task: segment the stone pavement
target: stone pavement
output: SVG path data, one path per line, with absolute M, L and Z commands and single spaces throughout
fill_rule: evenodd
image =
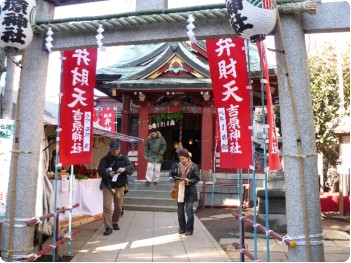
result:
M 143 261 L 170 262 L 210 262 L 239 261 L 239 253 L 231 244 L 239 241 L 238 237 L 221 239 L 219 243 L 215 240 L 199 219 L 195 216 L 195 229 L 192 236 L 178 235 L 177 214 L 172 212 L 126 211 L 119 223 L 121 230 L 115 231 L 109 236 L 103 236 L 104 228 L 101 220 L 77 227 L 83 231 L 74 237 L 72 248 L 73 262 L 139 262 Z M 323 226 L 325 261 L 330 262 L 346 262 L 350 256 L 350 248 L 349 221 L 329 220 L 323 221 Z M 270 262 L 287 262 L 288 247 L 273 239 L 270 239 Z M 259 233 L 258 244 L 258 259 L 265 262 L 266 252 L 266 241 L 263 235 Z M 67 243 L 59 247 L 59 256 L 68 256 Z M 252 253 L 253 239 L 247 238 L 245 242 Z M 52 243 L 49 239 L 44 245 L 44 248 Z M 69 258 L 63 257 L 63 260 L 69 261 Z M 246 257 L 246 261 L 252 261 Z
M 195 229 L 192 236 L 178 235 L 177 213 L 173 212 L 128 211 L 125 212 L 119 223 L 121 229 L 108 236 L 103 236 L 104 228 L 102 224 L 89 240 L 83 245 L 78 243 L 82 243 L 83 236 L 79 237 L 82 233 L 78 234 L 73 243 L 73 250 L 74 258 L 70 261 L 77 262 L 138 262 L 142 261 L 157 262 L 218 262 L 231 261 L 229 257 L 203 225 L 199 219 L 195 217 Z M 60 247 L 60 254 L 66 255 L 67 245 Z

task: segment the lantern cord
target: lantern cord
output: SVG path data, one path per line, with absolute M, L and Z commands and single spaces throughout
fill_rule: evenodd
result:
M 310 262 L 311 260 L 310 242 L 308 238 L 309 237 L 308 218 L 307 207 L 307 203 L 305 190 L 304 173 L 303 175 L 302 153 L 301 136 L 300 125 L 297 112 L 297 107 L 291 78 L 289 73 L 289 69 L 288 58 L 286 52 L 284 54 L 284 61 L 285 69 L 288 74 L 286 74 L 291 101 L 293 111 L 294 123 L 296 135 L 296 142 L 298 154 L 298 165 L 299 169 L 298 170 L 300 182 L 301 197 L 300 199 L 302 203 L 303 213 L 304 230 L 305 234 L 306 252 L 306 261 Z M 283 32 L 282 25 L 278 10 L 277 13 L 277 31 L 281 41 L 282 48 L 284 51 L 286 50 Z
M 179 133 L 180 131 L 179 136 L 179 140 L 181 144 L 182 140 L 182 120 L 180 120 L 180 129 Z
M 177 154 L 183 147 L 182 142 L 182 118 L 180 121 L 179 139 L 179 143 L 176 150 Z

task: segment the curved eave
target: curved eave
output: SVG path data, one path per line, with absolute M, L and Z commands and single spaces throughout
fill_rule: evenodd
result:
M 193 54 L 190 51 L 180 44 L 178 44 L 178 48 L 176 52 L 177 55 L 186 63 L 197 71 L 209 78 L 210 77 L 209 66 L 202 62 Z
M 144 139 L 123 134 L 115 132 L 111 132 L 101 129 L 97 128 L 93 128 L 93 131 L 94 135 L 106 137 L 112 139 L 117 139 L 121 141 L 138 144 L 144 141 Z
M 134 60 L 127 63 L 117 65 L 120 67 L 132 67 L 139 66 L 144 63 L 145 63 L 151 59 L 158 56 L 164 52 L 168 47 L 167 43 L 162 43 L 157 47 L 155 47 L 155 49 L 150 50 L 149 54 L 141 53 L 142 56 Z M 129 52 L 133 52 L 133 50 L 129 50 L 131 51 L 126 51 L 125 53 Z M 147 46 L 148 44 L 144 45 Z M 144 46 L 143 44 L 142 46 Z
M 206 43 L 204 40 L 200 40 L 196 42 L 195 45 L 196 45 L 204 51 L 207 52 Z
M 123 77 L 123 80 L 137 80 L 142 78 L 158 69 L 160 67 L 168 61 L 169 57 L 171 57 L 173 53 L 173 51 L 171 47 L 169 45 L 162 53 L 158 55 L 153 62 L 143 67 L 138 71 L 131 75 Z
M 175 90 L 180 91 L 178 90 L 187 91 L 208 90 L 212 90 L 211 79 L 150 79 L 145 80 L 128 80 L 108 82 L 104 82 L 104 87 L 107 89 L 114 89 L 118 91 L 130 92 L 137 91 L 166 91 Z
M 182 44 L 178 43 L 168 43 L 168 46 L 154 61 L 137 72 L 135 74 L 123 77 L 124 80 L 142 79 L 158 69 L 168 62 L 173 56 L 175 54 L 180 57 L 183 61 L 195 70 L 199 72 L 208 78 L 210 75 L 208 66 L 196 58 L 196 56 L 194 55 L 185 48 L 180 45 Z

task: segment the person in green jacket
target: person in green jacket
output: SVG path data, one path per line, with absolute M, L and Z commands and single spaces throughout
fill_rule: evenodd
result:
M 146 176 L 146 185 L 149 185 L 152 181 L 154 185 L 157 185 L 160 175 L 161 165 L 163 161 L 163 156 L 166 150 L 167 146 L 166 142 L 164 138 L 161 134 L 156 128 L 152 128 L 149 135 L 145 145 L 144 151 L 145 157 L 148 161 L 147 165 Z

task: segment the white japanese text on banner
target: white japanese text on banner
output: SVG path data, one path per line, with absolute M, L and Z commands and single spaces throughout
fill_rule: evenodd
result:
M 228 38 L 224 39 L 210 39 L 206 41 L 212 84 L 220 134 L 220 168 L 249 168 L 252 163 L 252 150 L 250 124 L 250 95 L 247 89 L 248 83 L 248 78 L 246 60 L 246 56 L 244 48 L 244 40 L 240 38 Z
M 64 51 L 65 60 L 63 60 L 62 87 L 63 96 L 61 101 L 60 116 L 60 125 L 62 129 L 60 136 L 60 147 L 59 151 L 60 157 L 60 162 L 64 165 L 87 164 L 92 163 L 92 118 L 94 102 L 94 91 L 96 72 L 97 49 L 78 49 L 72 50 Z

